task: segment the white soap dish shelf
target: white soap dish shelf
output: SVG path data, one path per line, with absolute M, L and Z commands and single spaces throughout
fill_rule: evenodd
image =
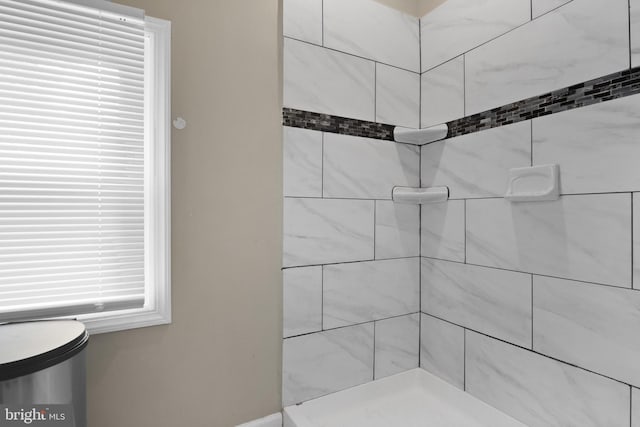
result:
M 556 164 L 534 166 L 510 169 L 508 187 L 505 196 L 506 199 L 512 202 L 521 202 L 544 201 L 557 200 L 559 197 L 559 166 Z

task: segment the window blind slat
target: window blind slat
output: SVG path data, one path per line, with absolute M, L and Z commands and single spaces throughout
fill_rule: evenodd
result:
M 139 20 L 119 20 L 110 12 L 52 0 L 0 0 L 0 321 L 141 307 L 145 298 L 145 68 L 145 29 Z

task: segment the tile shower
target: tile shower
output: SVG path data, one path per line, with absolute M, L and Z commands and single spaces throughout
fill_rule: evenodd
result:
M 419 366 L 530 426 L 630 426 L 640 426 L 640 295 L 640 204 L 640 111 L 640 15 L 640 0 L 449 0 L 420 20 L 368 0 L 284 0 L 284 296 L 283 405 L 291 405 Z M 503 198 L 509 169 L 553 162 L 560 166 L 561 198 L 551 202 L 510 203 Z M 391 202 L 393 186 L 449 186 L 450 201 L 421 207 Z M 425 127 L 449 122 L 449 138 L 420 147 L 388 141 L 392 126 Z

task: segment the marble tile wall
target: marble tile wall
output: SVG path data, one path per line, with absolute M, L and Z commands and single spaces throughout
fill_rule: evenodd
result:
M 283 131 L 283 192 L 284 196 L 283 243 L 283 405 L 290 405 L 419 366 L 420 246 L 420 210 L 418 206 L 394 204 L 391 200 L 393 186 L 419 186 L 420 151 L 418 147 L 380 140 L 390 138 L 394 125 L 418 128 L 420 116 L 419 20 L 369 0 L 285 0 L 283 4 L 285 125 Z M 338 129 L 351 135 L 337 134 Z
M 293 404 L 419 365 L 530 426 L 617 426 L 640 425 L 640 383 L 634 361 L 640 356 L 640 226 L 639 150 L 640 95 L 599 99 L 597 105 L 577 83 L 606 75 L 632 88 L 638 86 L 637 74 L 629 65 L 639 65 L 640 0 L 596 2 L 588 0 L 449 0 L 419 22 L 368 0 L 284 0 L 284 107 L 312 113 L 324 132 L 285 128 L 284 135 L 284 404 Z M 561 198 L 541 203 L 509 203 L 503 199 L 509 168 L 548 163 L 560 164 Z M 418 148 L 389 142 L 391 125 L 422 127 L 461 118 L 479 117 L 476 132 L 467 134 L 462 127 L 454 137 Z M 447 203 L 419 207 L 395 204 L 389 199 L 394 185 L 449 186 L 451 198 Z M 492 119 L 475 114 L 530 97 L 544 103 L 511 123 L 507 116 L 494 128 L 482 131 Z M 327 114 L 362 120 L 348 135 L 336 135 Z M 561 88 L 572 85 L 572 110 L 560 112 Z
M 630 398 L 630 387 L 622 383 L 552 359 L 541 356 L 516 346 L 467 330 L 465 359 L 466 373 L 466 391 L 519 420 L 531 427 L 601 426 L 624 427 L 629 426 Z
M 489 268 L 454 262 L 423 258 L 421 273 L 422 277 L 421 308 L 422 312 L 459 325 L 526 347 L 531 347 L 531 291 L 532 287 L 530 274 Z
M 464 116 L 464 57 L 460 56 L 424 72 L 421 76 L 421 127 L 428 127 L 460 118 Z
M 324 6 L 324 45 L 329 48 L 345 52 L 386 64 L 416 72 L 420 72 L 419 55 L 419 22 L 418 18 L 405 14 L 373 1 L 367 0 L 323 0 Z
M 284 66 L 283 107 L 405 127 L 419 127 L 420 96 L 419 23 L 417 18 L 404 14 L 371 0 L 285 0 L 283 4 Z
M 464 359 L 465 355 L 465 329 L 452 323 L 447 322 L 423 313 L 421 314 L 420 345 L 420 366 L 430 372 L 436 375 L 459 388 L 464 390 L 465 376 L 465 363 Z
M 507 24 L 516 14 L 489 13 L 499 0 L 474 3 L 484 11 L 448 17 L 463 1 L 449 0 L 422 20 L 423 83 L 447 61 L 461 61 L 463 78 L 432 79 L 434 88 L 422 86 L 422 127 L 449 120 L 450 105 L 461 105 L 470 125 L 476 120 L 477 130 L 455 129 L 450 138 L 421 147 L 421 186 L 449 186 L 451 199 L 445 204 L 421 207 L 421 366 L 530 426 L 629 426 L 640 426 L 640 388 L 637 361 L 640 357 L 640 213 L 639 136 L 640 95 L 630 92 L 615 98 L 638 80 L 630 66 L 639 66 L 640 1 L 531 0 L 530 15 L 482 40 L 482 29 L 455 22 L 472 21 L 482 15 Z M 511 203 L 504 199 L 509 168 L 558 163 L 562 196 L 554 202 Z M 457 31 L 463 35 L 478 34 L 470 45 L 425 57 L 425 50 L 438 51 L 423 44 Z M 492 116 L 512 107 L 521 115 L 496 122 Z M 435 105 L 428 105 L 428 93 L 437 94 Z M 575 84 L 602 76 L 601 82 Z M 573 102 L 566 111 L 557 104 Z M 428 70 L 423 64 L 438 57 Z
M 380 260 L 365 262 L 329 265 L 323 266 L 323 324 L 326 329 L 345 326 L 393 317 L 419 311 L 420 279 L 420 263 L 418 258 Z
M 525 23 L 530 20 L 531 8 L 530 0 L 493 0 L 489 1 L 467 0 L 448 0 L 434 10 L 423 17 L 420 21 L 422 39 L 421 48 L 421 71 L 426 71 L 437 66 Z
M 376 379 L 402 372 L 409 369 L 417 368 L 419 365 L 419 336 L 420 326 L 419 324 L 420 314 L 414 314 L 386 319 L 375 322 L 375 349 L 374 378 Z
M 465 54 L 465 106 L 467 114 L 481 112 L 498 106 L 621 70 L 629 67 L 629 34 L 627 22 L 629 13 L 628 0 L 609 0 L 605 2 L 584 0 L 575 0 L 520 27 L 509 33 Z

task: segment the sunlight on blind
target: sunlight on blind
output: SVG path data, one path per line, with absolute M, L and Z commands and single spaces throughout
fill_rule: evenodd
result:
M 144 255 L 144 146 L 144 27 L 140 20 L 131 20 L 98 10 L 53 0 L 0 0 L 0 321 L 91 312 L 142 306 L 145 292 Z

